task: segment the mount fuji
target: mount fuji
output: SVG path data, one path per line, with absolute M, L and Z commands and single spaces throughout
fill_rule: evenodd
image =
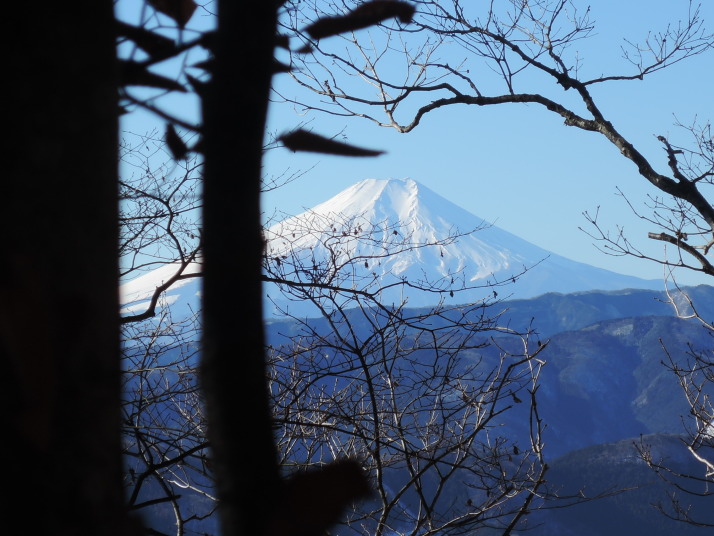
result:
M 400 296 L 407 299 L 410 306 L 431 305 L 443 296 L 450 296 L 447 282 L 459 281 L 462 287 L 472 287 L 472 291 L 463 291 L 451 301 L 474 301 L 491 292 L 485 286 L 496 283 L 505 283 L 502 293 L 517 298 L 530 298 L 549 292 L 569 293 L 589 290 L 662 289 L 662 281 L 646 280 L 613 272 L 570 260 L 538 247 L 475 216 L 412 179 L 367 179 L 359 182 L 313 208 L 270 227 L 266 232 L 269 255 L 277 257 L 288 253 L 305 252 L 303 262 L 328 255 L 368 259 L 368 270 L 378 277 L 383 285 L 403 277 L 411 281 L 427 281 L 444 289 L 442 293 L 416 292 Z M 352 235 L 344 229 L 373 229 L 368 241 Z M 431 246 L 410 248 L 393 255 L 385 256 L 391 241 L 393 251 L 405 245 L 437 244 Z M 342 234 L 338 248 L 330 245 Z M 376 258 L 380 261 L 374 264 L 370 258 Z
M 383 296 L 383 300 L 407 300 L 408 306 L 432 305 L 441 299 L 450 299 L 455 304 L 478 300 L 493 291 L 487 285 L 498 283 L 505 285 L 498 292 L 513 298 L 531 298 L 548 292 L 569 293 L 594 290 L 662 289 L 662 281 L 641 279 L 598 268 L 571 260 L 538 247 L 475 216 L 412 179 L 365 179 L 311 209 L 270 226 L 265 231 L 267 257 L 274 259 L 291 259 L 307 266 L 318 266 L 330 255 L 333 263 L 339 265 L 342 259 L 359 259 L 359 268 L 382 285 L 406 279 L 436 286 L 441 292 L 412 292 L 406 287 L 397 285 L 394 296 Z M 159 283 L 168 277 L 172 267 L 164 267 L 122 285 L 122 301 L 126 311 L 138 311 Z M 286 299 L 272 284 L 266 284 L 266 316 L 274 316 L 286 305 L 292 314 L 302 314 L 300 303 Z M 166 303 L 190 303 L 200 290 L 196 279 L 182 281 L 166 293 Z M 463 290 L 452 296 L 449 289 L 455 281 Z M 347 265 L 355 271 L 357 263 Z

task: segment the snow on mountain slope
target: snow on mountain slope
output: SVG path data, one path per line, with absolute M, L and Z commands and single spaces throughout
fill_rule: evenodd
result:
M 162 285 L 176 274 L 180 268 L 180 263 L 170 263 L 135 278 L 120 285 L 121 315 L 134 315 L 143 313 L 149 307 L 151 299 L 156 288 Z M 198 302 L 200 297 L 201 281 L 200 277 L 177 280 L 162 296 L 157 306 L 160 307 L 171 306 L 173 314 L 180 318 L 187 318 L 193 311 L 198 311 Z M 192 263 L 184 270 L 183 275 L 197 274 L 201 272 L 199 263 Z
M 288 250 L 325 249 L 328 242 L 335 242 L 334 235 L 347 225 L 358 229 L 358 235 L 351 240 L 339 240 L 348 250 L 344 254 L 380 255 L 390 248 L 395 249 L 402 245 L 419 245 L 439 242 L 457 233 L 467 233 L 484 226 L 484 222 L 412 180 L 385 180 L 367 179 L 345 190 L 331 199 L 303 213 L 285 220 L 269 228 L 266 233 L 271 254 L 282 255 Z M 414 249 L 391 257 L 382 263 L 381 275 L 388 274 L 401 275 L 415 267 L 444 276 L 467 270 L 470 280 L 483 279 L 516 263 L 518 271 L 529 254 L 515 253 L 508 245 L 515 237 L 491 233 L 489 241 L 475 239 L 473 235 L 460 239 L 457 244 Z M 384 230 L 371 245 L 362 238 L 374 225 Z M 524 241 L 516 247 L 524 248 L 531 246 Z
M 410 306 L 430 305 L 443 298 L 459 303 L 478 300 L 492 291 L 484 287 L 486 283 L 507 281 L 527 270 L 516 282 L 499 289 L 499 294 L 520 298 L 532 297 L 548 292 L 566 293 L 589 290 L 612 290 L 628 288 L 660 289 L 662 283 L 619 274 L 573 261 L 551 253 L 486 222 L 411 179 L 366 179 L 341 192 L 332 198 L 299 215 L 288 218 L 266 229 L 267 254 L 276 263 L 281 259 L 301 263 L 306 267 L 323 266 L 327 259 L 336 264 L 358 258 L 346 267 L 353 271 L 360 269 L 362 273 L 354 275 L 356 281 L 366 281 L 371 277 L 384 284 L 406 278 L 412 281 L 428 281 L 441 286 L 443 293 L 407 292 L 402 288 L 395 290 L 393 296 L 384 296 L 385 301 L 407 299 Z M 166 274 L 145 275 L 143 283 L 137 280 L 122 285 L 122 302 L 136 311 L 147 295 Z M 300 304 L 286 299 L 273 285 L 267 284 L 266 292 L 272 300 L 266 300 L 267 315 L 277 314 L 275 307 L 289 306 L 291 313 L 303 314 Z M 185 294 L 196 295 L 197 283 L 192 280 L 183 287 L 174 288 L 167 293 L 167 299 Z M 449 289 L 460 285 L 480 288 L 450 296 Z
M 520 298 L 527 298 L 554 291 L 564 293 L 588 290 L 613 290 L 627 288 L 661 288 L 661 281 L 649 281 L 597 268 L 556 255 L 486 222 L 411 179 L 367 179 L 356 184 L 310 210 L 276 224 L 266 231 L 269 255 L 277 257 L 298 251 L 304 252 L 303 262 L 310 263 L 316 258 L 337 252 L 345 259 L 351 256 L 363 256 L 368 262 L 368 270 L 376 274 L 383 282 L 404 277 L 410 280 L 426 280 L 444 285 L 445 292 L 441 294 L 411 292 L 406 296 L 412 306 L 427 305 L 446 295 L 457 303 L 478 299 L 489 293 L 489 289 L 479 288 L 451 297 L 448 293 L 451 279 L 466 286 L 482 286 L 487 283 L 508 281 L 526 271 L 516 282 L 498 289 L 499 293 Z M 375 265 L 367 259 L 406 244 L 434 243 L 458 234 L 457 239 L 441 245 L 413 249 L 382 259 Z M 359 239 L 370 227 L 374 230 L 369 240 Z

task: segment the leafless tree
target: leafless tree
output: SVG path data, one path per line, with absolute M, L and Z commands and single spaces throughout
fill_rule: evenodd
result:
M 140 135 L 126 133 L 120 147 L 123 175 L 120 179 L 120 234 L 119 253 L 122 281 L 127 281 L 159 269 L 166 270 L 165 278 L 146 291 L 135 304 L 125 303 L 121 319 L 123 379 L 122 422 L 125 481 L 129 507 L 146 517 L 145 524 L 155 532 L 174 525 L 176 535 L 196 532 L 191 525 L 211 515 L 215 509 L 212 481 L 207 468 L 209 451 L 197 375 L 200 329 L 199 307 L 179 311 L 168 306 L 165 292 L 179 282 L 200 277 L 200 199 L 201 163 L 197 158 L 175 161 L 162 137 L 152 133 Z M 124 295 L 124 301 L 135 299 Z
M 379 534 L 459 534 L 490 526 L 507 533 L 526 519 L 529 510 L 539 508 L 547 495 L 540 420 L 535 399 L 542 362 L 536 357 L 540 350 L 529 350 L 525 333 L 523 355 L 501 354 L 495 359 L 481 355 L 491 333 L 508 333 L 499 326 L 488 301 L 459 307 L 441 305 L 420 310 L 406 309 L 405 304 L 387 305 L 378 301 L 379 283 L 349 291 L 356 267 L 380 258 L 347 257 L 339 252 L 353 236 L 353 221 L 344 226 L 336 224 L 335 234 L 324 239 L 333 255 L 325 255 L 326 261 L 307 270 L 297 254 L 279 261 L 280 274 L 302 272 L 304 279 L 319 276 L 311 285 L 286 278 L 280 286 L 296 300 L 312 303 L 322 318 L 310 320 L 294 314 L 284 328 L 287 333 L 273 335 L 269 353 L 269 376 L 281 467 L 289 474 L 345 457 L 358 460 L 369 473 L 375 494 L 369 500 L 349 511 L 338 533 Z M 383 235 L 383 228 L 363 229 L 360 239 L 369 242 Z
M 537 410 L 537 384 L 543 362 L 536 357 L 543 347 L 528 349 L 528 336 L 498 326 L 498 302 L 490 286 L 482 289 L 489 298 L 469 306 L 438 306 L 415 310 L 405 308 L 405 302 L 384 302 L 380 299 L 394 286 L 448 297 L 452 304 L 469 288 L 454 274 L 438 281 L 398 281 L 384 283 L 363 267 L 418 248 L 438 248 L 459 239 L 456 234 L 431 243 L 416 243 L 404 227 L 336 217 L 331 220 L 332 232 L 322 235 L 324 222 L 307 217 L 288 231 L 277 225 L 265 230 L 264 281 L 276 286 L 288 303 L 312 303 L 317 320 L 283 311 L 287 336 L 270 329 L 267 368 L 280 465 L 285 476 L 346 458 L 359 459 L 379 497 L 351 510 L 344 526 L 359 532 L 413 531 L 461 533 L 485 526 L 509 530 L 528 520 L 528 512 L 541 506 L 551 492 L 547 490 L 540 419 Z M 173 317 L 170 306 L 159 302 L 150 315 L 131 315 L 124 326 L 126 480 L 131 506 L 147 514 L 147 523 L 157 531 L 173 525 L 177 535 L 207 529 L 200 522 L 213 514 L 216 504 L 203 404 L 197 386 L 199 316 Z M 522 355 L 502 351 L 481 355 L 493 334 L 523 338 Z M 309 258 L 293 245 L 309 235 L 320 235 L 326 254 L 319 259 Z M 367 246 L 381 245 L 379 251 L 361 255 L 354 242 Z M 135 233 L 136 248 L 147 241 Z M 166 264 L 177 258 L 164 251 Z M 144 207 L 132 196 L 130 206 Z M 168 241 L 174 248 L 181 240 Z M 384 235 L 396 238 L 384 243 Z
M 626 199 L 634 214 L 649 224 L 653 230 L 648 237 L 665 244 L 665 257 L 655 257 L 646 253 L 619 228 L 613 233 L 599 225 L 597 214 L 585 214 L 591 225 L 590 235 L 598 240 L 603 251 L 612 255 L 627 255 L 663 264 L 667 289 L 667 300 L 679 317 L 698 321 L 714 338 L 714 321 L 700 315 L 697 305 L 677 282 L 676 271 L 685 270 L 713 277 L 712 250 L 714 243 L 713 195 L 714 177 L 714 142 L 710 123 L 695 123 L 687 125 L 678 123 L 683 139 L 679 142 L 660 136 L 659 140 L 666 154 L 672 177 L 685 193 L 681 197 L 669 195 L 667 189 L 657 186 L 660 192 L 650 196 L 644 209 L 638 208 L 630 200 Z M 711 487 L 714 482 L 714 409 L 712 398 L 714 394 L 714 344 L 706 348 L 697 348 L 690 346 L 687 350 L 688 359 L 684 362 L 673 359 L 668 348 L 663 345 L 666 366 L 677 378 L 690 411 L 690 419 L 686 421 L 683 445 L 695 460 L 701 464 L 702 473 L 684 473 L 654 455 L 650 445 L 640 441 L 636 446 L 641 456 L 659 475 L 673 486 L 669 502 L 656 505 L 666 516 L 698 526 L 713 526 L 692 512 L 685 498 L 689 495 L 712 497 Z
M 640 81 L 674 64 L 712 51 L 714 35 L 706 31 L 698 6 L 690 1 L 683 20 L 660 31 L 653 30 L 642 44 L 626 39 L 622 50 L 625 69 L 608 73 L 607 65 L 597 67 L 602 74 L 592 77 L 582 64 L 583 58 L 573 45 L 592 36 L 595 29 L 590 7 L 572 0 L 526 2 L 511 0 L 473 4 L 452 0 L 410 2 L 416 9 L 413 21 L 407 26 L 391 19 L 373 31 L 326 38 L 314 30 L 314 20 L 350 9 L 361 2 L 315 0 L 290 6 L 281 22 L 283 29 L 304 45 L 291 54 L 293 80 L 311 92 L 280 96 L 306 110 L 318 110 L 341 116 L 365 118 L 379 125 L 407 133 L 418 127 L 423 117 L 453 104 L 480 107 L 507 104 L 531 104 L 563 119 L 565 125 L 601 135 L 636 166 L 637 173 L 654 187 L 659 197 L 653 196 L 649 214 L 641 214 L 658 230 L 649 237 L 674 246 L 674 257 L 656 259 L 671 267 L 684 267 L 710 275 L 714 212 L 710 194 L 713 166 L 711 125 L 706 121 L 683 126 L 690 139 L 679 142 L 658 136 L 668 160 L 668 169 L 660 170 L 624 136 L 600 108 L 593 89 L 603 85 Z M 645 255 L 623 236 L 604 235 L 609 253 Z M 437 56 L 464 58 L 458 65 L 438 60 Z M 589 218 L 597 225 L 597 214 Z
M 674 359 L 667 348 L 663 343 L 663 348 L 666 358 L 663 363 L 676 377 L 689 407 L 690 419 L 684 421 L 685 433 L 682 439 L 683 446 L 704 469 L 700 472 L 686 471 L 674 466 L 659 454 L 644 439 L 634 444 L 641 457 L 660 477 L 671 485 L 673 490 L 669 492 L 669 501 L 656 503 L 656 507 L 667 517 L 697 526 L 712 527 L 712 523 L 693 512 L 687 501 L 687 496 L 712 497 L 714 493 L 711 488 L 714 481 L 714 407 L 711 400 L 714 395 L 714 343 L 708 348 L 696 348 L 690 345 L 688 349 L 686 362 Z M 686 295 L 672 292 L 670 300 L 680 315 L 686 318 L 697 318 L 714 339 L 714 326 L 699 316 L 693 304 Z
M 543 347 L 528 348 L 528 333 L 520 333 L 499 326 L 498 305 L 492 286 L 481 288 L 487 298 L 467 306 L 446 305 L 442 298 L 438 305 L 408 310 L 406 300 L 386 298 L 395 287 L 408 293 L 433 293 L 455 304 L 470 287 L 454 273 L 435 280 L 382 279 L 374 272 L 380 262 L 388 262 L 390 257 L 421 248 L 438 248 L 459 239 L 458 234 L 430 243 L 416 243 L 405 225 L 307 213 L 299 220 L 266 229 L 266 281 L 276 284 L 282 296 L 282 313 L 289 321 L 270 326 L 268 368 L 281 468 L 289 474 L 345 457 L 359 460 L 369 474 L 374 490 L 372 499 L 351 510 L 339 533 L 463 533 L 490 526 L 506 533 L 526 520 L 528 511 L 542 506 L 548 492 L 536 393 L 542 362 L 536 357 Z M 523 353 L 517 356 L 504 351 L 482 355 L 494 334 L 523 338 Z M 312 304 L 315 318 L 307 319 L 303 310 L 290 309 L 295 304 Z
M 564 125 L 594 133 L 607 141 L 635 166 L 636 173 L 654 189 L 644 210 L 627 199 L 635 214 L 653 226 L 648 238 L 665 244 L 663 257 L 644 252 L 643 244 L 626 235 L 622 227 L 612 232 L 600 225 L 597 213 L 584 214 L 592 226 L 587 231 L 609 255 L 629 255 L 661 263 L 665 268 L 667 281 L 673 288 L 670 302 L 685 316 L 699 317 L 705 329 L 712 329 L 711 319 L 700 318 L 694 305 L 676 284 L 676 270 L 688 270 L 713 276 L 714 212 L 711 189 L 714 182 L 714 147 L 710 122 L 705 118 L 679 124 L 681 136 L 656 136 L 666 156 L 667 168 L 659 169 L 652 159 L 634 145 L 600 107 L 594 88 L 601 86 L 641 81 L 670 66 L 713 51 L 714 35 L 706 30 L 698 4 L 689 2 L 680 21 L 661 30 L 653 29 L 640 43 L 626 35 L 621 49 L 624 69 L 612 69 L 614 62 L 587 69 L 574 44 L 592 37 L 596 29 L 590 5 L 572 0 L 464 2 L 457 0 L 414 0 L 415 16 L 409 26 L 390 19 L 377 29 L 327 38 L 315 30 L 315 20 L 353 9 L 361 2 L 316 0 L 291 4 L 281 22 L 282 28 L 303 45 L 291 54 L 292 77 L 302 90 L 294 95 L 283 92 L 278 98 L 307 109 L 345 117 L 362 118 L 403 133 L 416 129 L 426 115 L 455 104 L 479 107 L 507 104 L 529 104 L 562 118 Z M 710 399 L 713 382 L 711 350 L 692 349 L 690 364 L 668 364 L 679 379 L 692 413 L 686 446 L 703 467 L 703 475 L 690 475 L 704 486 L 697 493 L 712 485 L 712 427 L 714 416 Z M 686 515 L 686 506 L 673 502 L 673 516 L 697 523 Z M 643 458 L 657 465 L 642 448 Z M 442 58 L 461 58 L 454 64 Z
M 167 273 L 167 277 L 149 298 L 145 308 L 123 317 L 124 324 L 153 316 L 157 301 L 162 292 L 180 280 L 198 277 L 196 270 L 186 270 L 200 263 L 200 174 L 201 162 L 195 157 L 189 160 L 176 162 L 170 155 L 163 138 L 152 133 L 141 136 L 127 134 L 120 147 L 122 161 L 127 176 L 120 180 L 120 236 L 119 253 L 121 264 L 120 276 L 123 282 L 167 265 L 175 266 L 175 271 Z
M 333 255 L 327 266 L 306 265 L 303 258 L 265 255 L 258 215 L 259 171 L 267 92 L 272 74 L 283 67 L 272 62 L 274 47 L 286 45 L 275 33 L 275 6 L 261 7 L 259 40 L 238 38 L 242 13 L 234 7 L 222 10 L 218 33 L 183 39 L 184 13 L 158 6 L 178 23 L 181 39 L 167 42 L 146 26 L 121 28 L 121 35 L 149 54 L 147 59 L 128 58 L 121 66 L 132 83 L 170 92 L 192 90 L 203 101 L 205 125 L 194 125 L 157 106 L 154 99 L 125 91 L 122 103 L 146 109 L 170 121 L 164 139 L 176 162 L 195 152 L 204 156 L 203 236 L 182 223 L 182 215 L 195 209 L 190 190 L 165 188 L 150 176 L 148 184 L 125 183 L 123 190 L 140 215 L 127 214 L 124 246 L 130 271 L 171 259 L 179 264 L 167 286 L 190 275 L 183 271 L 201 255 L 206 279 L 201 378 L 203 399 L 197 395 L 190 340 L 192 321 L 184 326 L 155 307 L 165 288 L 158 288 L 148 309 L 124 322 L 129 329 L 148 321 L 150 329 L 126 338 L 130 374 L 125 384 L 133 399 L 125 403 L 126 448 L 131 457 L 127 478 L 132 506 L 171 505 L 178 534 L 209 513 L 184 511 L 175 486 L 219 498 L 226 532 L 265 534 L 321 530 L 337 521 L 342 508 L 365 493 L 361 475 L 365 469 L 379 497 L 352 509 L 344 526 L 357 530 L 458 533 L 491 526 L 509 535 L 547 495 L 536 393 L 541 363 L 526 343 L 521 354 L 502 352 L 495 358 L 480 355 L 490 330 L 498 330 L 484 303 L 459 309 L 440 305 L 425 312 L 407 312 L 402 303 L 387 306 L 377 300 L 382 289 L 363 279 L 357 288 L 343 270 L 371 259 Z M 329 327 L 325 332 L 299 321 L 300 336 L 270 347 L 270 362 L 264 363 L 259 281 L 267 277 L 293 297 L 313 302 Z M 310 30 L 314 36 L 328 37 L 394 19 L 407 23 L 414 11 L 406 2 L 374 1 L 340 17 L 313 16 Z M 203 79 L 182 68 L 178 81 L 149 72 L 152 66 L 195 47 L 206 47 L 211 53 Z M 379 154 L 298 130 L 280 139 L 287 148 L 360 156 Z M 509 96 L 492 100 L 477 94 L 475 104 L 537 101 L 583 128 L 597 130 L 607 123 L 598 115 L 587 121 L 543 99 Z M 524 428 L 518 440 L 495 433 L 507 415 L 515 415 Z M 248 261 L 224 246 L 239 230 L 248 236 Z M 441 282 L 401 282 L 397 284 L 437 293 L 458 291 Z M 225 180 L 228 169 L 236 166 L 235 149 L 245 156 L 245 181 Z M 252 76 L 248 85 L 234 77 L 236 57 Z M 382 100 L 377 104 L 396 105 L 409 94 L 432 90 L 425 87 L 406 90 L 398 101 Z M 240 197 L 248 210 L 233 215 L 231 203 Z M 242 288 L 228 283 L 248 265 Z M 160 489 L 153 497 L 142 495 L 152 479 Z M 235 360 L 236 336 L 240 339 L 246 359 Z M 238 421 L 254 435 L 250 444 L 235 425 Z M 201 137 L 187 144 L 176 128 Z M 193 164 L 186 164 L 183 187 L 189 184 Z M 579 84 L 578 91 L 590 105 L 587 84 Z M 230 310 L 230 305 L 245 299 L 245 311 Z M 274 426 L 278 426 L 280 450 L 274 450 Z M 210 447 L 213 471 L 206 465 L 205 448 Z M 350 486 L 336 486 L 346 470 Z M 463 80 L 463 74 L 447 66 L 445 71 Z M 290 20 L 293 4 L 285 3 L 286 20 Z M 558 83 L 574 83 L 565 71 Z M 326 94 L 335 103 L 339 96 L 330 88 Z M 246 486 L 245 482 L 261 482 L 259 489 Z M 295 511 L 296 498 L 308 502 Z M 409 130 L 428 109 L 419 112 Z

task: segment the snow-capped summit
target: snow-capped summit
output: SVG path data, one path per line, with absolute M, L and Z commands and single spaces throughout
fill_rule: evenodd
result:
M 390 245 L 391 251 L 411 245 L 416 246 L 439 243 L 461 233 L 469 233 L 486 226 L 485 222 L 450 202 L 412 179 L 366 179 L 341 192 L 332 198 L 303 213 L 285 220 L 269 228 L 266 233 L 270 250 L 279 255 L 288 250 L 323 248 L 336 233 L 343 233 L 345 225 L 357 230 L 352 241 L 340 240 L 346 255 L 384 255 Z M 418 247 L 387 258 L 382 264 L 382 274 L 401 275 L 416 267 L 427 272 L 434 271 L 442 276 L 459 273 L 468 267 L 467 271 L 469 280 L 482 279 L 510 268 L 514 262 L 518 272 L 527 258 L 513 251 L 528 245 L 524 242 L 509 252 L 508 242 L 517 238 L 491 234 L 490 241 L 479 240 L 473 235 L 461 238 L 458 242 L 432 247 Z M 366 232 L 379 233 L 384 234 L 377 240 L 364 240 Z
M 403 278 L 434 283 L 444 290 L 443 294 L 411 292 L 407 297 L 410 305 L 425 305 L 447 295 L 453 286 L 479 287 L 470 292 L 461 293 L 453 299 L 463 302 L 478 299 L 488 292 L 483 287 L 490 283 L 511 281 L 515 276 L 517 281 L 504 287 L 500 293 L 526 299 L 551 291 L 566 293 L 589 290 L 613 290 L 627 288 L 661 288 L 661 283 L 619 274 L 573 261 L 540 248 L 479 218 L 411 179 L 366 179 L 350 187 L 328 200 L 303 213 L 280 222 L 267 230 L 268 254 L 277 257 L 302 250 L 311 260 L 338 254 L 343 259 L 354 257 L 365 258 L 368 270 L 386 282 L 391 278 Z M 401 249 L 405 250 L 390 256 L 384 255 Z M 368 229 L 373 230 L 366 240 Z M 369 257 L 377 257 L 374 263 Z
M 344 270 L 350 271 L 340 285 L 352 284 L 356 286 L 369 281 L 385 284 L 403 279 L 433 286 L 443 292 L 422 292 L 400 287 L 384 299 L 396 302 L 406 298 L 409 306 L 431 305 L 443 298 L 459 303 L 477 300 L 490 293 L 489 283 L 516 281 L 498 289 L 499 294 L 516 298 L 529 298 L 548 292 L 566 293 L 591 290 L 615 290 L 629 288 L 659 289 L 663 283 L 619 274 L 567 259 L 538 247 L 479 218 L 411 179 L 365 179 L 311 209 L 270 226 L 265 230 L 266 254 L 270 260 L 294 275 L 295 262 L 308 269 L 345 264 Z M 271 316 L 287 304 L 292 312 L 300 315 L 301 304 L 284 296 L 272 285 L 266 285 L 266 314 Z M 168 301 L 172 301 L 171 294 L 196 293 L 195 283 L 167 292 Z M 138 295 L 135 282 L 128 282 L 122 295 Z M 461 287 L 473 287 L 472 291 L 458 292 Z M 155 279 L 144 275 L 147 282 Z

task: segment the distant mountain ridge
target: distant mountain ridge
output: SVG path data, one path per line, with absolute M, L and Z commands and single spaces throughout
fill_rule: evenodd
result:
M 547 363 L 541 375 L 541 410 L 546 422 L 550 456 L 559 456 L 574 449 L 649 433 L 681 433 L 682 427 L 681 416 L 689 413 L 675 376 L 662 365 L 665 355 L 662 345 L 666 345 L 673 359 L 686 361 L 689 348 L 711 348 L 712 338 L 697 320 L 678 318 L 672 306 L 664 303 L 665 293 L 645 290 L 597 291 L 569 294 L 549 294 L 526 300 L 505 301 L 495 306 L 502 311 L 501 322 L 519 330 L 531 327 L 537 332 L 532 342 L 535 346 L 538 339 L 549 344 L 540 355 Z M 287 342 L 299 325 L 294 320 L 276 320 L 266 323 L 267 342 L 276 346 Z M 705 318 L 714 318 L 714 286 L 702 286 L 682 289 L 698 304 Z M 518 353 L 521 342 L 513 338 L 495 336 L 498 344 L 484 348 L 479 355 L 495 357 L 504 349 Z M 330 332 L 327 319 L 310 320 L 310 327 L 317 332 Z M 350 321 L 353 326 L 359 325 L 360 312 L 355 312 Z M 492 333 L 485 333 L 484 338 L 492 337 Z
M 689 455 L 679 439 L 689 418 L 689 407 L 674 374 L 662 364 L 667 358 L 663 345 L 674 362 L 686 363 L 689 351 L 710 349 L 713 341 L 708 331 L 696 320 L 677 317 L 664 292 L 628 290 L 624 291 L 594 291 L 566 294 L 550 293 L 535 298 L 500 302 L 494 308 L 502 311 L 501 320 L 517 328 L 531 326 L 538 331 L 537 337 L 548 344 L 539 355 L 546 363 L 540 375 L 538 404 L 539 414 L 546 425 L 543 433 L 548 463 L 552 468 L 547 477 L 549 486 L 578 496 L 578 489 L 584 485 L 587 495 L 627 488 L 643 487 L 634 491 L 567 509 L 533 513 L 529 518 L 534 536 L 577 536 L 649 534 L 660 536 L 671 534 L 705 534 L 663 519 L 651 506 L 652 502 L 668 500 L 659 478 L 639 460 L 633 444 L 642 436 L 657 446 L 656 453 L 696 474 L 704 470 Z M 484 332 L 484 340 L 492 336 L 492 344 L 471 355 L 465 351 L 466 364 L 494 363 L 502 351 L 519 352 L 521 341 Z M 503 414 L 501 426 L 514 441 L 527 445 L 530 431 L 526 408 L 517 405 Z M 704 318 L 714 318 L 714 287 L 702 285 L 683 289 L 693 300 Z M 295 320 L 275 320 L 266 323 L 269 344 L 285 344 L 299 324 Z M 309 321 L 310 329 L 320 333 L 330 331 L 327 319 L 316 318 Z M 699 511 L 707 512 L 708 499 L 694 500 Z M 355 310 L 349 324 L 356 327 L 361 313 Z M 454 503 L 462 499 L 463 489 L 454 489 Z M 532 342 L 534 346 L 539 342 L 534 335 Z
M 567 294 L 555 293 L 547 293 L 536 298 L 509 300 L 503 303 L 503 319 L 519 330 L 531 325 L 543 338 L 565 331 L 577 330 L 601 321 L 640 316 L 675 316 L 676 312 L 664 290 L 630 289 L 612 291 L 586 291 Z M 691 311 L 684 303 L 686 299 L 691 299 L 704 319 L 714 319 L 714 286 L 700 285 L 693 287 L 684 287 L 678 290 L 669 290 L 669 296 L 680 303 L 680 315 Z

